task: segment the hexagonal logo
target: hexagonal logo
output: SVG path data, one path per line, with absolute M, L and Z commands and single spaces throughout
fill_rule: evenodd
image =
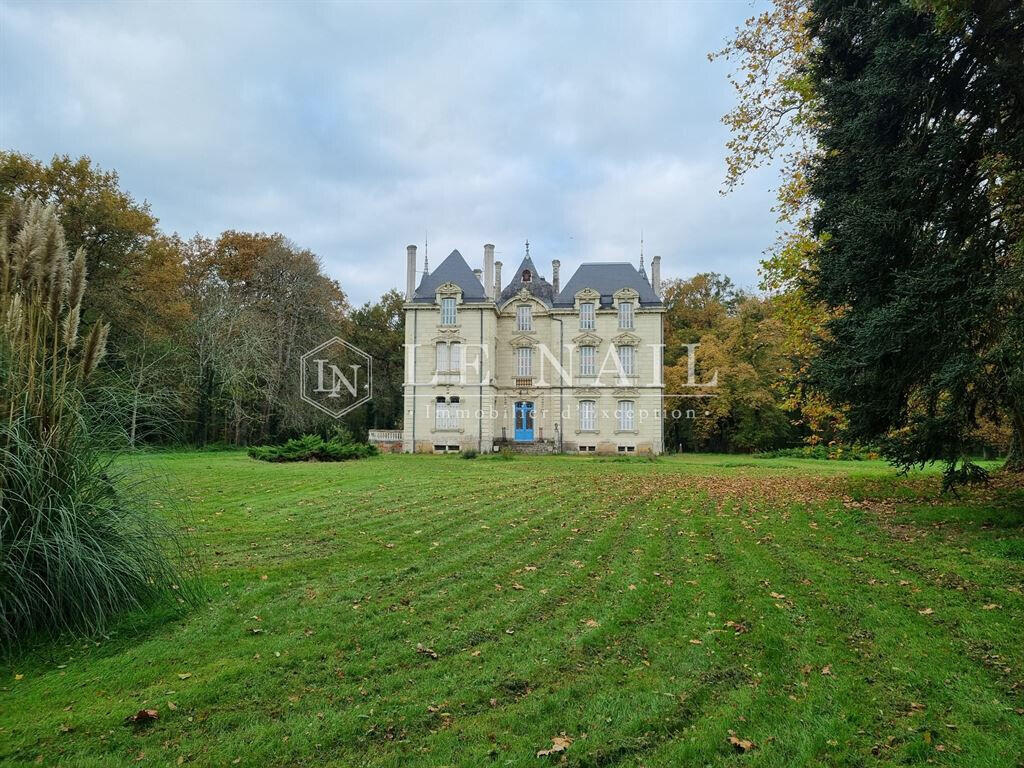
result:
M 372 356 L 337 336 L 306 352 L 300 359 L 300 395 L 302 400 L 336 419 L 372 399 Z

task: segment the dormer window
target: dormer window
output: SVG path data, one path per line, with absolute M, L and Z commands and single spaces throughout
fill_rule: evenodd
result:
M 522 273 L 522 282 L 527 283 L 531 282 L 532 278 L 532 272 L 528 269 L 524 269 Z
M 521 305 L 517 307 L 517 331 L 526 332 L 532 331 L 532 307 L 528 305 Z
M 441 299 L 441 325 L 456 325 L 456 302 L 455 298 L 446 297 Z

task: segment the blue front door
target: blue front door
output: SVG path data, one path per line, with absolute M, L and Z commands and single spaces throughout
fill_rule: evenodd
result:
M 532 441 L 534 438 L 534 407 L 532 402 L 521 401 L 515 403 L 515 441 Z

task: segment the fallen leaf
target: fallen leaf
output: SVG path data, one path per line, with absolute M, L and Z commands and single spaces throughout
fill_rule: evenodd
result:
M 430 657 L 435 660 L 439 658 L 438 654 L 431 648 L 427 647 L 420 643 L 418 643 L 416 647 L 416 652 Z
M 158 719 L 159 717 L 158 711 L 154 709 L 140 709 L 137 713 L 126 718 L 126 723 L 133 724 L 143 724 L 150 723 Z
M 167 705 L 168 709 L 173 711 L 177 709 L 177 705 L 173 702 L 168 700 Z
M 536 754 L 537 757 L 543 757 L 559 753 L 565 752 L 571 744 L 572 740 L 564 735 L 552 737 L 552 746 L 548 749 L 539 750 Z
M 775 592 L 771 592 L 770 595 L 773 599 L 785 599 L 785 595 L 780 593 Z
M 738 752 L 743 753 L 750 751 L 756 748 L 756 746 L 752 741 L 739 738 L 731 729 L 729 732 L 728 741 Z
M 697 645 L 701 645 L 702 641 L 698 639 L 694 638 L 689 640 L 690 644 Z
M 832 670 L 831 665 L 825 665 L 821 670 L 821 674 L 824 675 L 828 676 L 832 675 Z
M 585 623 L 588 628 L 594 628 L 599 627 L 599 623 L 593 618 L 588 618 Z
M 193 675 L 190 673 L 179 673 L 178 675 L 179 679 L 184 680 L 189 678 Z
M 917 612 L 922 615 L 931 615 L 935 612 L 934 611 L 931 607 L 922 609 Z
M 995 603 L 990 603 L 982 606 L 982 610 L 987 610 L 985 611 L 994 610 L 1001 607 L 1001 606 Z

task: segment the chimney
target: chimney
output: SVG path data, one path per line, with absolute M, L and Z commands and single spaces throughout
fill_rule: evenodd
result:
M 474 275 L 479 282 L 483 283 L 482 277 L 483 273 L 481 269 L 477 268 L 473 270 Z M 486 288 L 485 291 L 486 293 Z
M 654 256 L 651 261 L 651 284 L 655 294 L 660 299 L 661 297 L 661 285 L 660 276 L 661 256 Z
M 500 295 L 501 291 L 501 275 L 502 261 L 496 261 L 494 265 L 495 271 L 494 291 L 495 291 L 494 297 L 496 301 Z
M 559 273 L 560 265 L 560 261 L 556 259 L 552 261 L 552 284 L 555 294 L 557 295 L 560 289 L 560 277 Z
M 412 302 L 416 286 L 416 268 L 417 264 L 416 255 L 417 248 L 416 245 L 407 245 L 407 277 L 406 300 Z
M 483 269 L 485 294 L 488 298 L 494 298 L 494 245 L 490 244 L 484 244 L 484 265 Z

